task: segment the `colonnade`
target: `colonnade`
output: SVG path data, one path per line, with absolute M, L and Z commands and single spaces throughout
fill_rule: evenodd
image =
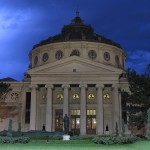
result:
M 97 90 L 97 94 L 96 117 L 96 134 L 99 135 L 104 134 L 104 120 L 103 101 L 103 91 L 104 85 L 102 84 L 97 84 L 96 86 Z M 120 131 L 121 125 L 121 106 L 120 108 L 121 103 L 121 99 L 118 92 L 118 85 L 113 85 L 113 112 L 112 110 L 113 116 L 113 128 L 115 132 L 115 125 L 117 121 L 119 128 Z M 87 84 L 80 84 L 79 86 L 81 90 L 81 94 L 80 111 L 80 135 L 86 135 L 86 88 L 88 87 Z M 53 105 L 52 101 L 53 89 L 54 85 L 50 84 L 48 84 L 45 86 L 47 89 L 47 94 L 46 113 L 46 131 L 52 132 L 52 113 Z M 31 100 L 30 119 L 30 130 L 36 130 L 36 119 L 37 115 L 36 112 L 37 100 L 37 96 L 36 91 L 37 85 L 32 85 L 30 86 L 31 90 Z M 68 116 L 69 112 L 69 91 L 70 85 L 68 84 L 63 84 L 62 87 L 64 89 L 63 112 L 63 117 L 66 113 Z

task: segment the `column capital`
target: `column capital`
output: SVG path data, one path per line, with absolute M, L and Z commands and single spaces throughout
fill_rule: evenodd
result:
M 103 88 L 104 88 L 104 84 L 98 83 L 97 85 L 96 83 L 96 88 L 100 88 L 98 87 Z
M 63 83 L 62 88 L 70 88 L 70 85 L 68 84 L 64 84 Z
M 28 88 L 35 89 L 38 87 L 37 84 L 32 84 L 28 86 L 30 87 Z
M 54 87 L 53 84 L 46 84 L 45 87 L 47 88 L 51 88 L 52 89 Z
M 81 88 L 87 88 L 88 87 L 87 84 L 83 84 L 85 83 L 81 84 L 78 86 Z

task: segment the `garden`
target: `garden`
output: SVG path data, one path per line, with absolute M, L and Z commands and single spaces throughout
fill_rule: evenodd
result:
M 47 141 L 47 139 L 30 139 L 30 141 L 29 142 L 25 144 L 20 143 L 12 144 L 14 143 L 4 144 L 0 144 L 0 150 L 37 150 L 50 150 L 48 149 L 57 150 L 88 150 L 86 149 L 95 150 L 149 150 L 150 146 L 150 141 L 146 140 L 137 140 L 135 143 L 131 144 L 125 144 L 121 145 L 117 144 L 113 145 L 109 146 L 111 145 L 96 144 L 93 142 L 91 138 L 84 138 L 80 139 L 77 140 L 73 139 L 72 139 L 68 141 L 58 140 L 51 140 Z

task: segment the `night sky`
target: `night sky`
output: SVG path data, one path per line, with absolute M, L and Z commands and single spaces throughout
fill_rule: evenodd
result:
M 0 78 L 11 77 L 18 80 L 22 80 L 24 72 L 27 71 L 29 63 L 29 59 L 28 55 L 33 46 L 34 45 L 47 38 L 56 34 L 60 33 L 63 26 L 69 24 L 74 17 L 77 9 L 79 10 L 80 16 L 86 24 L 91 24 L 95 31 L 95 32 L 121 44 L 127 55 L 126 64 L 126 68 L 130 67 L 131 68 L 136 70 L 140 74 L 146 72 L 146 66 L 150 61 L 150 0 L 0 0 Z

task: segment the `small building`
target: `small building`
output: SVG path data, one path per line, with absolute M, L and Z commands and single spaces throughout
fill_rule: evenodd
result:
M 59 131 L 63 131 L 63 118 L 66 113 L 69 117 L 69 130 L 78 133 L 82 135 L 93 134 L 99 135 L 108 133 L 113 134 L 115 130 L 116 121 L 120 132 L 121 128 L 122 113 L 121 106 L 121 90 L 125 90 L 128 89 L 128 84 L 123 75 L 125 71 L 125 62 L 126 56 L 124 51 L 121 46 L 117 43 L 94 32 L 94 30 L 91 26 L 84 23 L 77 12 L 75 17 L 70 24 L 63 27 L 60 34 L 48 38 L 33 46 L 33 47 L 29 54 L 30 60 L 29 70 L 25 74 L 25 78 L 21 83 L 13 80 L 9 81 L 3 80 L 6 82 L 11 84 L 12 91 L 7 94 L 1 99 L 6 101 L 8 105 L 15 105 L 18 113 L 15 117 L 11 117 L 13 121 L 13 130 L 17 130 L 20 122 L 22 131 L 37 130 L 42 130 L 44 124 L 44 129 L 50 132 Z M 0 130 L 7 130 L 10 117 L 5 119 L 1 119 Z

